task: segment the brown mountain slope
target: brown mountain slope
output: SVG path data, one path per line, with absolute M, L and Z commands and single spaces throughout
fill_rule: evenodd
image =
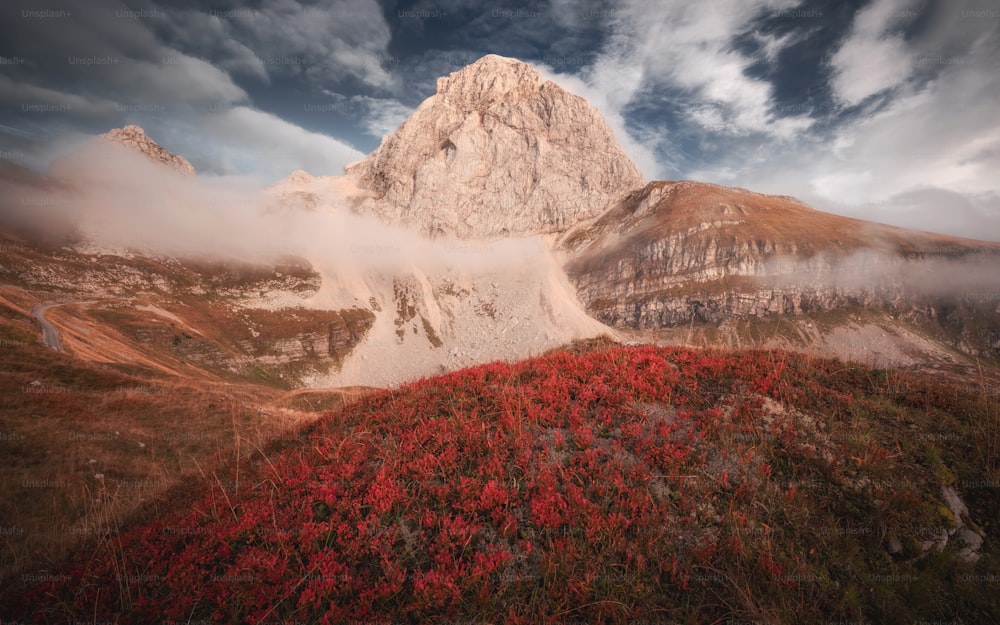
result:
M 714 243 L 720 253 L 715 259 L 725 266 L 733 265 L 722 261 L 742 255 L 731 253 L 746 250 L 750 259 L 778 254 L 808 255 L 820 252 L 844 253 L 863 248 L 896 253 L 906 257 L 916 254 L 963 254 L 974 251 L 1000 251 L 999 244 L 916 231 L 840 216 L 816 210 L 791 197 L 760 194 L 743 189 L 690 181 L 656 181 L 632 192 L 625 199 L 597 218 L 583 223 L 569 231 L 561 240 L 562 246 L 575 252 L 578 262 L 585 259 L 618 260 L 633 254 L 637 246 L 672 239 L 683 239 L 688 254 L 692 252 L 691 245 Z
M 591 314 L 603 322 L 619 328 L 660 329 L 699 323 L 716 325 L 736 320 L 825 313 L 836 310 L 864 308 L 902 316 L 919 325 L 929 321 L 932 331 L 951 329 L 956 347 L 970 353 L 1000 356 L 1000 271 L 1000 245 L 887 226 L 817 211 L 790 197 L 764 195 L 745 190 L 689 181 L 651 182 L 600 216 L 566 232 L 558 244 L 569 253 L 566 269 Z

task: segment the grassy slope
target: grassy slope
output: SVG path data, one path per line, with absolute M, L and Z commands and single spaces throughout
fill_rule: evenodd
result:
M 321 277 L 302 259 L 282 256 L 265 265 L 208 258 L 127 257 L 73 252 L 69 249 L 32 243 L 0 230 L 0 287 L 10 285 L 33 294 L 25 308 L 38 301 L 91 301 L 89 305 L 64 307 L 49 312 L 60 331 L 65 349 L 81 359 L 107 363 L 137 363 L 137 373 L 157 369 L 192 378 L 267 385 L 287 390 L 298 386 L 304 376 L 337 368 L 374 323 L 374 314 L 366 309 L 318 310 L 295 307 L 273 310 L 242 307 L 238 302 L 244 297 L 273 290 L 310 294 L 318 289 Z M 135 307 L 154 305 L 181 319 L 181 323 Z M 321 349 L 330 338 L 330 349 Z
M 908 623 L 919 621 L 989 622 L 1000 617 L 996 580 L 1000 579 L 997 541 L 991 537 L 1000 521 L 1000 419 L 996 397 L 975 389 L 781 352 L 600 347 L 574 352 L 557 352 L 524 363 L 485 365 L 376 394 L 218 471 L 220 478 L 196 503 L 107 541 L 48 583 L 8 592 L 9 614 L 45 622 L 178 620 L 344 622 L 348 620 L 526 622 L 722 622 L 727 619 L 773 623 L 837 621 Z M 951 522 L 939 494 L 946 483 L 955 487 L 988 537 L 981 560 L 972 566 L 955 557 L 956 544 L 922 555 L 918 542 Z M 905 552 L 894 558 L 885 549 L 897 537 Z
M 92 552 L 95 543 L 117 534 L 129 518 L 139 512 L 155 515 L 166 510 L 150 504 L 160 493 L 181 487 L 198 494 L 214 480 L 210 470 L 223 458 L 229 460 L 317 416 L 315 406 L 273 388 L 242 383 L 226 384 L 195 378 L 179 378 L 126 365 L 97 364 L 52 351 L 41 344 L 37 324 L 9 307 L 0 306 L 0 521 L 0 585 L 15 585 L 19 575 L 64 561 L 68 551 Z M 329 407 L 352 400 L 366 389 L 359 389 L 353 394 L 312 392 Z M 6 622 L 7 615 L 0 609 L 0 621 Z

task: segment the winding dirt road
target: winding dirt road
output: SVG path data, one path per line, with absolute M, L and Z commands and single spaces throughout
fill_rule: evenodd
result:
M 49 302 L 35 305 L 31 309 L 32 316 L 37 319 L 41 327 L 45 344 L 52 349 L 59 351 L 63 351 L 58 332 L 54 325 L 46 319 L 45 312 L 49 309 L 63 304 L 59 302 Z

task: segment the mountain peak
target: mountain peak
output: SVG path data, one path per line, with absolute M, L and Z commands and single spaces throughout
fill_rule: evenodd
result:
M 305 184 L 314 180 L 313 176 L 307 172 L 301 169 L 295 169 L 285 180 L 293 184 Z
M 525 100 L 539 91 L 544 82 L 536 70 L 529 65 L 516 59 L 491 54 L 483 57 L 472 64 L 447 76 L 438 79 L 435 96 L 458 103 L 462 102 L 489 103 L 503 101 L 512 104 Z
M 361 201 L 359 211 L 375 213 L 386 221 L 416 227 L 426 234 L 472 238 L 562 232 L 582 220 L 596 216 L 626 193 L 642 185 L 641 172 L 618 145 L 611 130 L 593 106 L 542 77 L 531 65 L 509 58 L 489 54 L 470 65 L 438 80 L 436 93 L 422 103 L 394 134 L 386 137 L 376 151 L 346 169 L 371 196 Z
M 122 128 L 113 129 L 100 136 L 100 138 L 115 144 L 140 152 L 151 160 L 161 163 L 184 174 L 195 175 L 195 171 L 192 165 L 184 158 L 170 152 L 151 139 L 139 125 L 127 125 Z

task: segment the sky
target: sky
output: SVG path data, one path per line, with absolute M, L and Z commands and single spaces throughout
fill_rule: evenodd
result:
M 269 184 L 300 168 L 316 175 L 339 175 L 347 164 L 370 152 L 434 91 L 436 79 L 491 53 L 522 59 L 562 87 L 587 99 L 602 113 L 647 179 L 693 179 L 797 197 L 817 208 L 859 218 L 983 239 L 1000 240 L 1000 8 L 997 0 L 661 0 L 494 2 L 463 0 L 232 0 L 223 2 L 82 0 L 6 1 L 0 9 L 0 159 L 44 172 L 52 159 L 93 135 L 130 123 L 139 124 L 162 146 L 189 159 L 201 177 L 231 178 Z

